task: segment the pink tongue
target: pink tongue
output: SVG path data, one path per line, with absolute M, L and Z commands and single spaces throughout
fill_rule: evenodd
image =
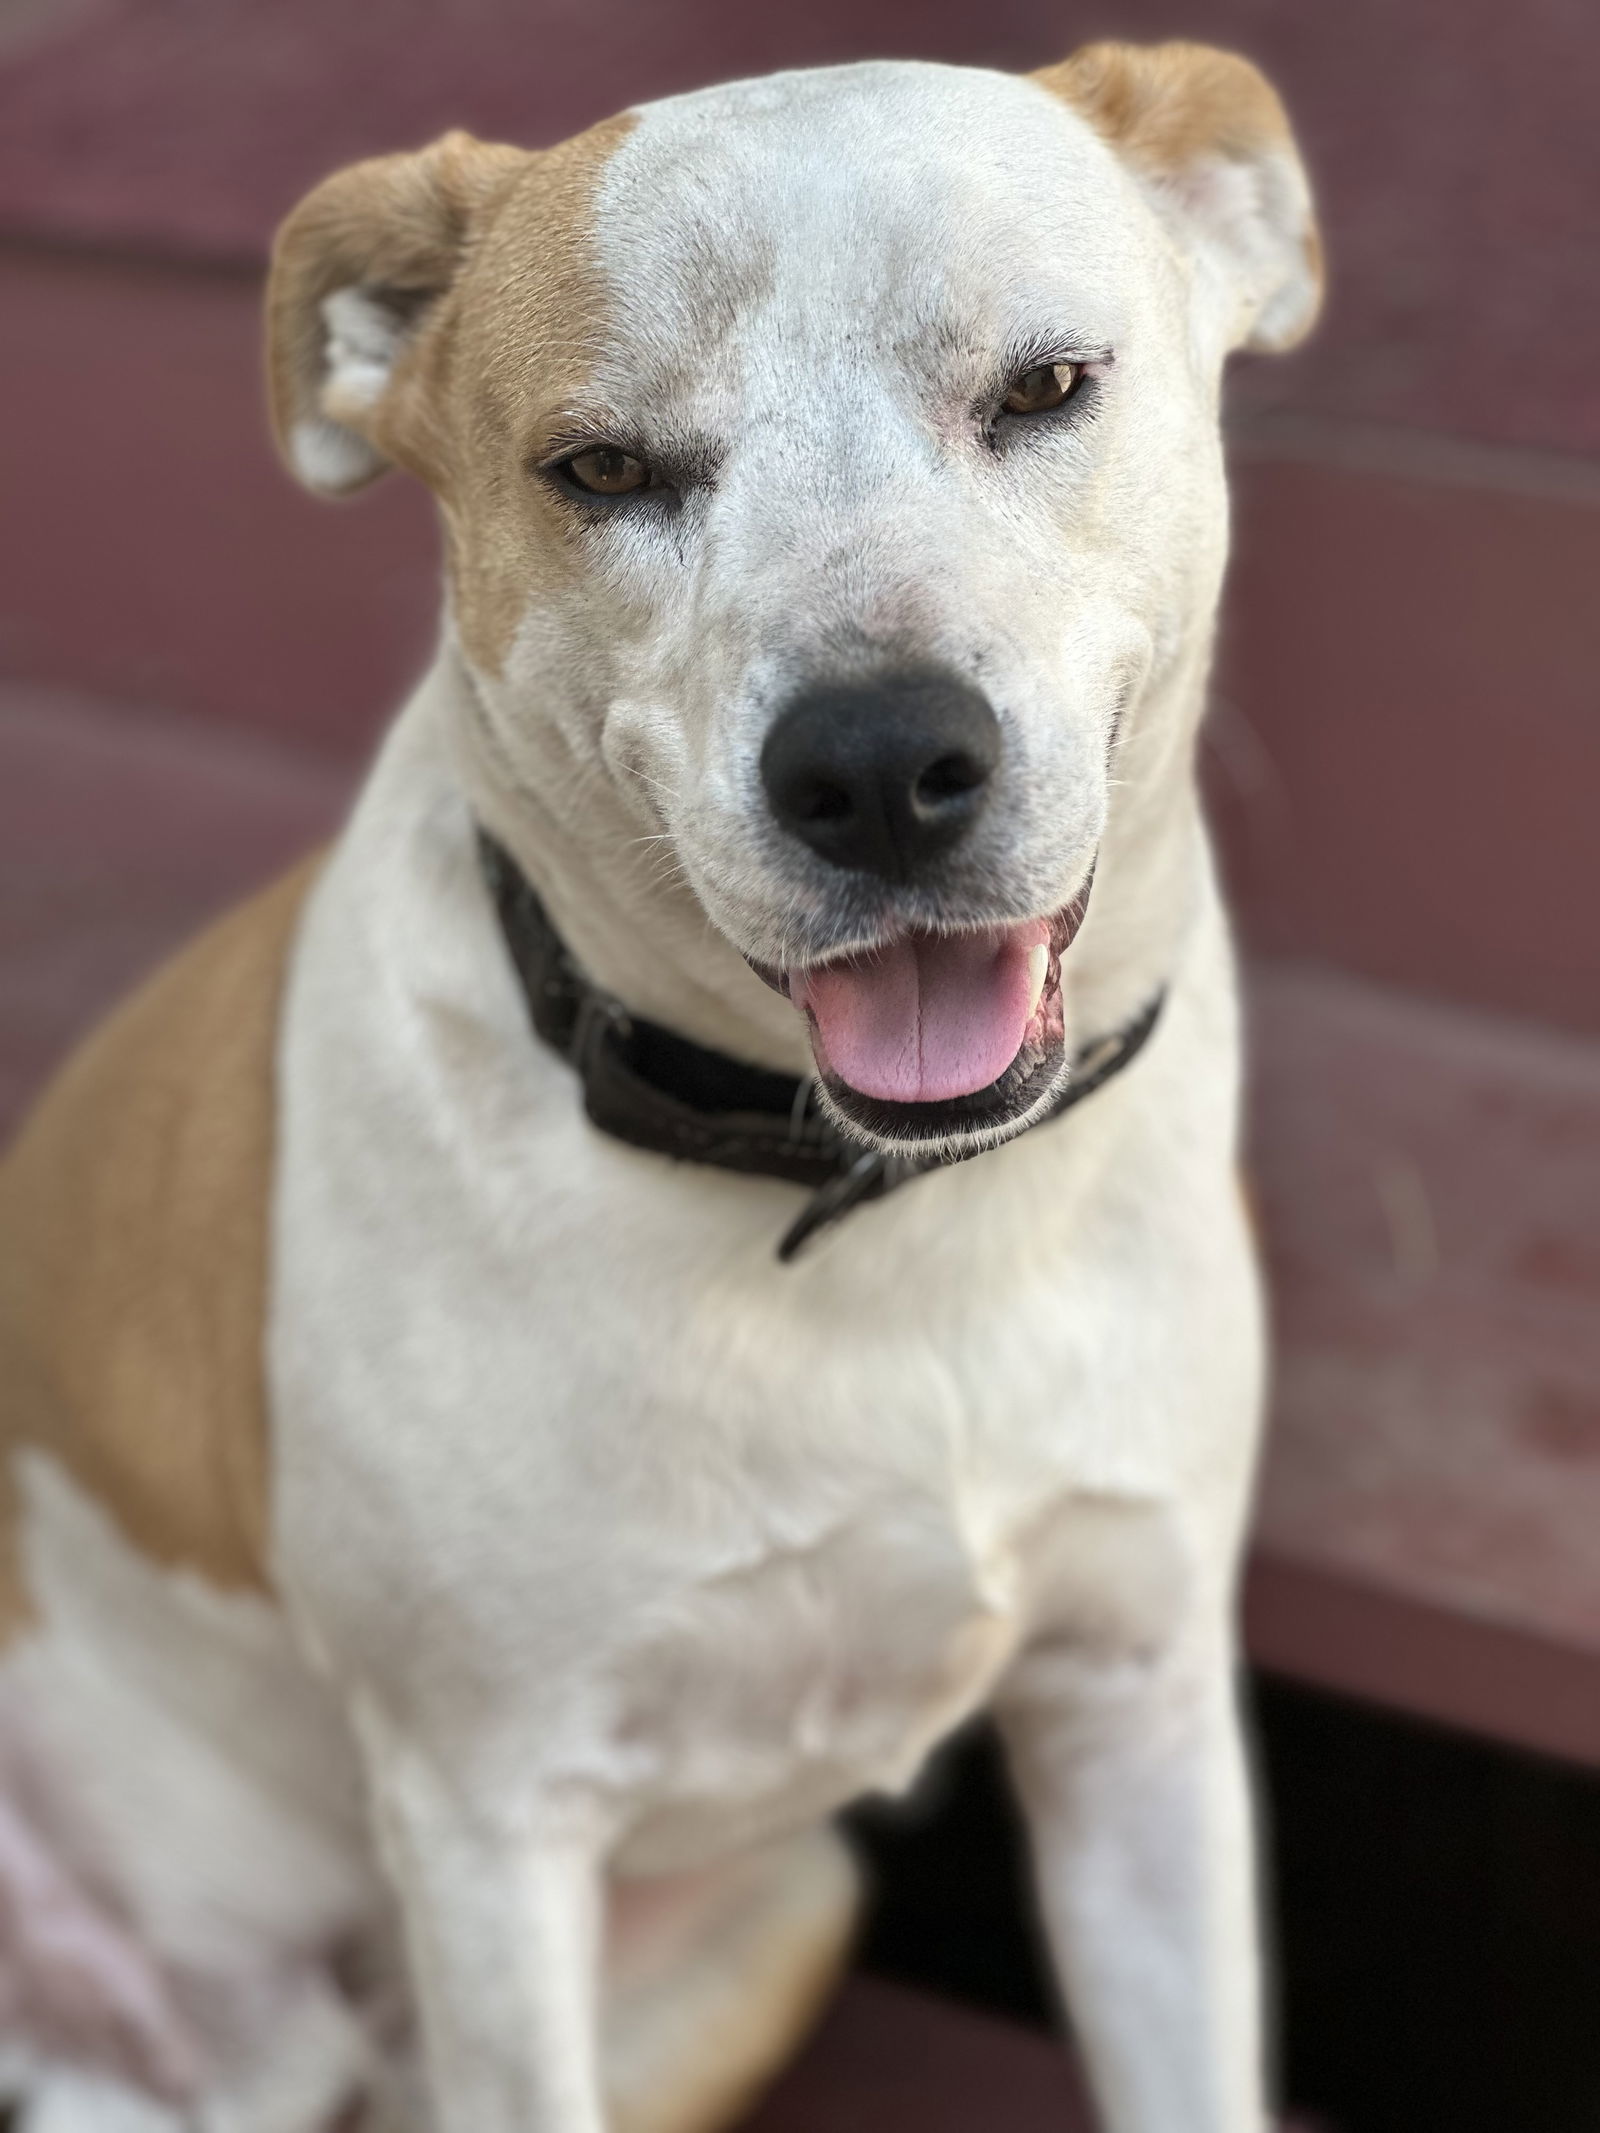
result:
M 997 1080 L 1020 1051 L 1029 1019 L 1029 950 L 1049 938 L 1046 922 L 947 938 L 908 937 L 879 952 L 790 974 L 791 999 L 814 1020 L 820 1064 L 861 1094 L 882 1100 L 930 1103 L 972 1093 Z

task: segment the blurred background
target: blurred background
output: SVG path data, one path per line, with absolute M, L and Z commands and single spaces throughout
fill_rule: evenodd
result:
M 347 507 L 318 507 L 279 474 L 267 446 L 257 351 L 260 272 L 274 222 L 331 166 L 456 126 L 538 146 L 632 102 L 746 72 L 891 53 L 1026 68 L 1095 35 L 1200 37 L 1248 52 L 1286 95 L 1319 191 L 1333 281 L 1326 324 L 1300 355 L 1237 368 L 1227 408 L 1237 532 L 1206 767 L 1251 964 L 1253 1161 L 1272 1266 L 1281 1368 L 1246 1605 L 1271 1836 L 1288 2091 L 1339 2133 L 1595 2133 L 1600 2123 L 1600 991 L 1600 13 L 1589 0 L 966 0 L 819 0 L 784 8 L 687 0 L 0 0 L 0 1133 L 75 1033 L 170 944 L 334 825 L 377 731 L 427 654 L 438 606 L 428 504 L 397 479 Z M 909 1812 L 860 1818 L 882 1889 L 864 1965 L 1021 2022 L 1049 2023 L 1007 1812 L 982 1735 L 960 1745 Z

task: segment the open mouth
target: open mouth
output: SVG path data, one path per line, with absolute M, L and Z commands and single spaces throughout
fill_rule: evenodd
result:
M 777 973 L 761 971 L 807 1018 L 819 1079 L 837 1115 L 875 1142 L 904 1145 L 1003 1133 L 1025 1124 L 1058 1090 L 1067 1066 L 1061 981 L 1062 958 L 1082 925 L 1089 887 L 1053 917 L 947 934 L 911 930 L 868 952 Z

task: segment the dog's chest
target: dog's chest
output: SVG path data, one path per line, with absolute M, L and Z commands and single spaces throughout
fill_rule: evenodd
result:
M 864 1790 L 899 1788 L 910 1782 L 931 1746 L 983 1700 L 1017 1644 L 1022 1613 L 1023 1562 L 1008 1537 L 957 1495 L 902 1490 L 750 1539 L 748 1552 L 642 1607 L 607 1667 L 612 1703 L 611 1738 L 630 1777 L 634 1855 L 641 1863 L 670 1865 L 829 1808 Z

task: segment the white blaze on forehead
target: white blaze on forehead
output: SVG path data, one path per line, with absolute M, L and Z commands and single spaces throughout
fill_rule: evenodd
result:
M 920 64 L 876 63 L 734 84 L 649 106 L 608 167 L 597 198 L 597 251 L 610 291 L 617 353 L 695 396 L 715 382 L 692 374 L 695 364 L 774 370 L 783 362 L 803 381 L 818 359 L 851 362 L 897 355 L 915 363 L 919 341 L 940 340 L 992 356 L 1013 337 L 1066 332 L 1104 346 L 1117 340 L 1127 299 L 1129 244 L 1151 248 L 1134 190 L 1094 130 L 1033 83 L 1000 74 Z M 764 324 L 774 338 L 764 345 L 750 336 Z
M 605 559 L 615 592 L 653 604 L 653 643 L 721 703 L 760 692 L 759 669 L 779 690 L 839 646 L 867 643 L 958 666 L 1021 624 L 1019 603 L 1043 598 L 1044 577 L 1024 589 L 1011 562 L 1021 545 L 1056 539 L 1056 484 L 989 481 L 971 452 L 974 407 L 1009 363 L 1047 343 L 1062 353 L 1116 350 L 1119 389 L 1160 363 L 1165 394 L 1175 334 L 1128 331 L 1131 316 L 1182 305 L 1169 245 L 1111 149 L 1080 117 L 1036 84 L 996 73 L 919 64 L 879 63 L 737 83 L 646 107 L 606 168 L 595 198 L 595 259 L 605 290 L 605 330 L 584 413 L 638 434 L 646 452 L 710 457 L 719 469 L 675 546 L 619 525 Z

